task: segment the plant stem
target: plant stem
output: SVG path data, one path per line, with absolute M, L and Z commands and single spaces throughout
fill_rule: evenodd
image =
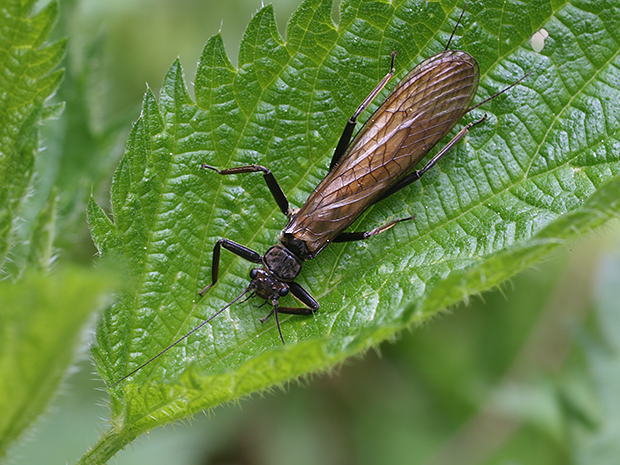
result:
M 86 452 L 76 465 L 102 465 L 108 462 L 117 452 L 121 450 L 138 436 L 127 431 L 109 429 L 100 438 L 97 444 Z

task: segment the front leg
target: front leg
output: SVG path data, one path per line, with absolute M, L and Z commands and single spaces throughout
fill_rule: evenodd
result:
M 247 260 L 254 263 L 260 263 L 263 257 L 257 252 L 247 247 L 230 240 L 224 238 L 217 241 L 216 245 L 214 247 L 212 263 L 212 282 L 201 291 L 198 293 L 202 297 L 217 281 L 219 272 L 220 254 L 221 247 L 222 247 Z
M 319 309 L 320 305 L 305 289 L 295 282 L 288 283 L 288 285 L 292 295 L 308 307 L 281 307 L 277 306 L 277 311 L 280 313 L 307 316 L 311 315 Z M 273 309 L 266 317 L 260 319 L 261 323 L 266 322 L 274 313 Z M 272 302 L 275 310 L 277 303 Z
M 281 313 L 300 315 L 311 315 L 319 309 L 320 305 L 302 286 L 294 282 L 288 283 L 289 289 L 292 295 L 308 307 L 282 307 L 277 310 Z
M 275 315 L 276 323 L 281 340 L 284 345 L 286 343 L 281 330 L 278 313 L 309 316 L 319 309 L 320 305 L 305 289 L 295 282 L 288 283 L 290 293 L 308 307 L 279 307 L 279 303 L 277 299 L 272 300 L 273 309 L 267 316 L 259 320 L 262 323 L 266 322 L 272 315 Z

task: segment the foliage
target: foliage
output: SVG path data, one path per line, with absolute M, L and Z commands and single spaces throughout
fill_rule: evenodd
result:
M 323 305 L 312 318 L 290 317 L 281 319 L 288 344 L 282 347 L 272 321 L 260 327 L 257 320 L 264 314 L 248 303 L 236 306 L 111 391 L 111 427 L 82 463 L 104 463 L 114 452 L 148 429 L 312 372 L 327 369 L 410 326 L 427 320 L 449 305 L 494 286 L 549 254 L 553 249 L 618 215 L 618 107 L 612 96 L 618 89 L 618 8 L 608 4 L 532 2 L 521 6 L 489 2 L 470 6 L 453 46 L 471 52 L 482 68 L 481 97 L 491 95 L 533 69 L 534 74 L 521 85 L 483 107 L 490 118 L 421 181 L 368 211 L 354 229 L 368 229 L 399 217 L 416 214 L 415 225 L 400 226 L 364 244 L 335 244 L 306 266 L 300 281 Z M 216 240 L 225 236 L 262 252 L 273 243 L 283 222 L 259 175 L 222 178 L 199 169 L 202 162 L 221 167 L 258 163 L 270 167 L 295 205 L 300 205 L 327 170 L 330 153 L 347 118 L 385 72 L 391 50 L 398 50 L 397 72 L 401 76 L 418 61 L 442 50 L 461 10 L 447 3 L 347 1 L 342 4 L 339 26 L 332 24 L 330 1 L 308 0 L 295 12 L 288 25 L 286 43 L 279 37 L 270 6 L 263 8 L 253 18 L 242 40 L 237 70 L 227 58 L 219 34 L 209 40 L 201 57 L 195 81 L 196 103 L 189 96 L 179 61 L 166 75 L 159 102 L 149 90 L 112 184 L 112 221 L 93 200 L 88 207 L 91 232 L 100 251 L 126 260 L 132 289 L 122 294 L 100 321 L 95 359 L 101 375 L 109 386 L 205 319 L 246 287 L 249 265 L 235 257 L 224 256 L 218 284 L 200 301 L 196 294 L 210 274 L 211 251 Z M 542 56 L 532 52 L 527 39 L 542 26 L 551 34 Z M 464 119 L 463 124 L 482 114 L 482 109 Z
M 490 120 L 479 126 L 420 181 L 369 210 L 352 229 L 364 231 L 412 213 L 416 218 L 364 243 L 334 244 L 305 265 L 299 281 L 322 303 L 316 316 L 282 318 L 287 345 L 281 345 L 274 322 L 258 323 L 267 313 L 252 300 L 235 305 L 143 370 L 109 389 L 110 426 L 81 463 L 103 463 L 137 436 L 157 426 L 273 386 L 287 385 L 287 395 L 268 396 L 192 424 L 193 445 L 180 432 L 154 432 L 158 457 L 136 462 L 188 463 L 200 451 L 212 460 L 261 463 L 532 463 L 615 463 L 617 459 L 617 419 L 618 255 L 605 257 L 592 293 L 588 287 L 598 259 L 580 236 L 619 215 L 618 64 L 620 9 L 616 2 L 470 2 L 451 48 L 465 49 L 479 61 L 482 74 L 479 102 L 531 71 L 525 82 L 466 116 L 457 128 L 487 113 Z M 205 319 L 247 287 L 250 264 L 225 251 L 218 284 L 201 300 L 195 293 L 209 282 L 213 244 L 224 236 L 263 252 L 275 242 L 284 221 L 259 174 L 223 178 L 198 168 L 204 162 L 223 168 L 258 162 L 271 168 L 294 206 L 300 206 L 326 172 L 333 148 L 349 116 L 387 71 L 390 52 L 397 50 L 397 76 L 359 121 L 364 121 L 398 79 L 419 61 L 443 49 L 463 6 L 453 2 L 344 0 L 336 27 L 328 0 L 306 0 L 289 21 L 285 41 L 278 35 L 272 6 L 261 8 L 245 31 L 236 68 L 226 55 L 220 33 L 208 40 L 198 65 L 193 94 L 187 89 L 179 60 L 169 70 L 158 100 L 150 89 L 113 180 L 111 216 L 103 212 L 121 131 L 134 116 L 129 102 L 118 115 L 107 111 L 127 99 L 118 81 L 105 92 L 113 73 L 124 81 L 138 73 L 147 53 L 126 59 L 128 66 L 107 63 L 106 49 L 114 40 L 127 50 L 130 41 L 101 34 L 102 17 L 85 24 L 86 3 L 70 0 L 45 4 L 27 0 L 4 0 L 0 22 L 0 304 L 0 458 L 27 432 L 63 384 L 72 396 L 59 396 L 60 409 L 41 423 L 34 443 L 7 453 L 17 463 L 50 463 L 82 452 L 98 412 L 91 417 L 100 395 L 87 367 L 78 377 L 89 383 L 81 392 L 74 378 L 62 383 L 78 352 L 84 352 L 84 328 L 122 275 L 127 282 L 100 320 L 94 356 L 100 374 L 109 386 Z M 119 28 L 146 42 L 153 56 L 163 57 L 177 36 L 187 31 L 174 20 L 196 18 L 200 35 L 212 16 L 189 13 L 189 3 L 172 2 L 175 18 L 154 8 L 164 21 L 153 20 L 138 1 L 139 16 Z M 362 363 L 342 364 L 344 360 L 431 319 L 426 329 L 382 347 L 382 359 L 370 352 Z M 92 268 L 93 248 L 84 220 L 87 206 L 92 237 L 102 254 L 125 264 L 126 271 Z M 542 26 L 550 33 L 541 55 L 533 52 L 528 38 Z M 286 382 L 338 367 L 339 377 L 313 377 L 311 389 Z M 525 272 L 514 274 L 552 254 L 555 258 Z M 116 7 L 114 3 L 94 2 L 99 13 Z M 435 318 L 443 309 L 456 306 L 454 316 Z M 493 287 L 466 307 L 459 302 Z M 514 275 L 510 286 L 496 286 Z
M 47 46 L 45 42 L 56 19 L 58 5 L 54 2 L 35 16 L 28 15 L 35 2 L 9 1 L 3 9 L 2 34 L 0 38 L 0 57 L 4 70 L 0 82 L 3 91 L 0 95 L 0 270 L 3 266 L 7 255 L 13 245 L 17 217 L 27 195 L 34 171 L 35 158 L 39 148 L 37 125 L 46 118 L 58 113 L 59 106 L 49 106 L 44 103 L 56 89 L 62 78 L 62 71 L 54 70 L 62 58 L 65 50 L 65 41 L 59 41 Z
M 113 281 L 108 273 L 66 265 L 58 271 L 52 265 L 56 255 L 55 245 L 59 194 L 57 188 L 51 188 L 47 199 L 38 210 L 33 210 L 29 197 L 32 193 L 40 147 L 39 127 L 44 121 L 60 116 L 64 104 L 48 102 L 62 81 L 63 71 L 57 68 L 66 50 L 66 40 L 49 43 L 49 36 L 58 16 L 58 3 L 53 1 L 33 15 L 35 1 L 10 0 L 3 3 L 0 19 L 0 61 L 2 68 L 0 79 L 0 234 L 0 319 L 0 409 L 3 413 L 0 423 L 0 457 L 4 457 L 10 444 L 23 433 L 46 408 L 75 358 L 76 348 L 80 346 L 85 323 L 94 310 L 101 304 L 101 297 L 111 286 Z M 30 222 L 22 215 L 29 209 L 36 212 Z

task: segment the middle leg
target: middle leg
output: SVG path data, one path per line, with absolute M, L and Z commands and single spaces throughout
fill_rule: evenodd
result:
M 289 206 L 289 203 L 285 195 L 271 171 L 267 168 L 260 165 L 250 165 L 220 170 L 204 163 L 200 166 L 203 168 L 210 169 L 221 175 L 227 175 L 258 172 L 262 172 L 266 183 L 272 195 L 283 214 L 290 218 L 292 216 L 292 212 Z
M 414 220 L 415 216 L 409 216 L 411 217 L 402 218 L 392 221 L 382 226 L 376 228 L 370 231 L 358 232 L 344 232 L 334 238 L 332 241 L 336 243 L 341 242 L 351 242 L 355 241 L 364 240 L 382 233 L 388 230 L 398 223 L 406 221 L 410 221 Z

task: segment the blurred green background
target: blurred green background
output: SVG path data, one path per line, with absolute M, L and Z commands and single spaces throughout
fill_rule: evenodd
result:
M 620 393 L 618 348 L 608 342 L 620 333 L 620 325 L 614 326 L 614 309 L 620 299 L 620 228 L 617 223 L 568 246 L 537 267 L 522 273 L 498 290 L 477 297 L 429 323 L 333 371 L 216 410 L 186 423 L 155 431 L 115 457 L 118 464 L 375 464 L 515 464 L 620 463 L 618 426 L 612 426 L 620 403 L 604 396 L 610 392 Z M 34 215 L 47 199 L 54 183 L 61 191 L 60 208 L 66 214 L 59 245 L 63 259 L 92 264 L 95 252 L 84 219 L 84 197 L 93 189 L 101 205 L 106 205 L 111 175 L 121 153 L 130 123 L 138 117 L 146 83 L 157 92 L 166 70 L 178 55 L 191 83 L 201 49 L 208 38 L 220 29 L 230 58 L 236 64 L 239 41 L 252 14 L 262 5 L 259 0 L 101 0 L 61 1 L 61 21 L 54 34 L 68 37 L 67 75 L 56 99 L 68 102 L 64 116 L 42 127 L 45 150 L 38 160 L 38 177 L 30 215 Z M 106 394 L 89 361 L 87 345 L 48 413 L 10 455 L 18 465 L 74 463 L 106 427 Z M 273 0 L 281 34 L 299 0 Z

